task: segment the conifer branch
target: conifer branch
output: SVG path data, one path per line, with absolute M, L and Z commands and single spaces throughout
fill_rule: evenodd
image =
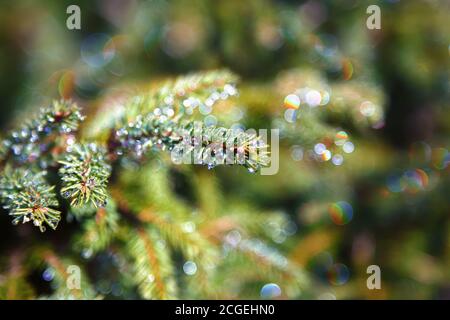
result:
M 251 172 L 255 172 L 269 164 L 267 145 L 258 137 L 254 134 L 247 133 L 237 130 L 211 126 L 207 128 L 198 122 L 183 122 L 179 125 L 177 120 L 167 120 L 167 116 L 150 114 L 145 117 L 138 116 L 135 122 L 131 122 L 125 127 L 114 131 L 108 142 L 109 153 L 113 159 L 120 157 L 130 158 L 134 160 L 140 160 L 151 151 L 168 150 L 172 152 L 172 160 L 179 162 L 185 161 L 189 157 L 188 163 L 195 164 L 207 165 L 209 169 L 221 164 L 236 165 L 243 165 Z
M 50 269 L 52 281 L 54 282 L 55 291 L 52 295 L 42 298 L 52 299 L 75 299 L 79 300 L 88 299 L 94 299 L 98 297 L 88 280 L 87 273 L 80 269 L 79 280 L 80 283 L 70 283 L 71 279 L 69 278 L 71 275 L 69 267 L 73 267 L 80 268 L 78 264 L 76 264 L 71 260 L 59 257 L 56 253 L 49 249 L 44 248 L 42 252 L 43 261 Z M 79 284 L 79 287 L 75 286 Z
M 151 151 L 170 150 L 181 151 L 191 151 L 200 144 L 200 150 L 196 150 L 192 163 L 207 165 L 210 169 L 219 164 L 237 164 L 244 165 L 251 173 L 268 164 L 268 154 L 265 150 L 267 145 L 254 135 L 235 130 L 218 127 L 198 127 L 197 122 L 185 119 L 188 115 L 192 114 L 194 109 L 205 105 L 211 107 L 218 101 L 237 95 L 237 91 L 234 85 L 236 77 L 226 71 L 199 73 L 179 78 L 175 81 L 167 84 L 155 92 L 151 92 L 147 95 L 135 97 L 130 102 L 118 126 L 112 130 L 108 140 L 108 151 L 111 159 L 122 158 L 136 160 L 140 160 Z
M 104 149 L 92 143 L 85 145 L 75 145 L 71 151 L 64 156 L 63 160 L 58 161 L 62 166 L 59 171 L 63 185 L 61 192 L 62 196 L 69 199 L 71 206 L 79 207 L 91 203 L 95 208 L 99 207 L 106 206 L 107 190 L 107 183 L 111 170 L 111 166 L 106 162 Z
M 160 87 L 149 91 L 146 95 L 133 99 L 126 109 L 126 116 L 128 120 L 132 119 L 138 115 L 142 115 L 156 110 L 159 108 L 161 112 L 168 111 L 169 117 L 172 112 L 168 110 L 173 109 L 175 114 L 184 114 L 188 115 L 192 114 L 194 110 L 204 106 L 210 108 L 220 101 L 236 96 L 238 92 L 235 87 L 238 79 L 235 75 L 226 70 L 219 70 L 215 71 L 206 71 L 194 73 L 178 77 L 177 79 L 168 81 Z
M 126 157 L 130 159 L 137 160 L 142 159 L 144 155 L 149 153 L 150 149 L 155 151 L 162 150 L 171 149 L 174 144 L 181 139 L 176 132 L 177 127 L 176 123 L 165 115 L 160 114 L 157 112 L 144 116 L 138 115 L 134 121 L 130 121 L 124 126 L 119 129 L 113 131 L 108 140 L 108 149 L 110 157 L 113 159 L 120 157 Z
M 127 243 L 127 250 L 134 262 L 133 280 L 136 284 L 142 296 L 147 299 L 174 299 L 176 296 L 176 285 L 174 280 L 171 260 L 166 246 L 154 230 L 148 229 L 139 229 L 131 238 Z
M 225 128 L 197 126 L 190 116 L 195 108 L 204 106 L 211 107 L 218 101 L 225 100 L 238 94 L 235 87 L 236 77 L 227 71 L 214 71 L 189 75 L 167 83 L 159 89 L 151 90 L 148 94 L 132 98 L 129 103 L 129 107 L 117 125 L 111 129 L 106 145 L 98 141 L 79 142 L 73 134 L 84 119 L 77 106 L 69 101 L 54 102 L 50 107 L 42 109 L 38 117 L 3 141 L 0 155 L 3 163 L 15 168 L 21 167 L 28 172 L 45 168 L 53 170 L 59 166 L 58 172 L 62 182 L 60 194 L 69 201 L 71 212 L 78 216 L 77 212 L 88 212 L 90 208 L 105 207 L 107 198 L 108 179 L 111 174 L 112 166 L 118 160 L 130 161 L 141 161 L 152 152 L 168 150 L 175 157 L 180 150 L 187 153 L 182 157 L 190 157 L 193 164 L 207 165 L 209 169 L 221 164 L 244 165 L 251 173 L 268 164 L 267 145 L 255 135 Z M 16 182 L 6 179 L 1 187 L 3 191 L 2 200 L 15 218 L 13 223 L 33 221 L 44 232 L 46 223 L 54 230 L 60 218 L 60 212 L 55 209 L 58 205 L 53 187 L 47 184 L 43 175 L 37 175 L 34 179 L 35 183 L 27 183 L 22 177 L 18 177 Z M 18 183 L 27 187 L 23 190 L 11 187 Z M 30 178 L 29 174 L 25 174 L 25 180 Z
M 84 118 L 81 114 L 79 109 L 76 105 L 69 101 L 60 100 L 62 101 L 54 101 L 52 105 L 46 108 L 42 108 L 36 118 L 30 121 L 19 129 L 11 132 L 7 138 L 3 140 L 0 150 L 0 158 L 3 163 L 9 161 L 16 165 L 33 164 L 37 163 L 40 168 L 46 168 L 53 164 L 54 158 L 51 153 L 59 151 L 54 149 L 59 145 L 64 145 L 65 139 L 72 133 L 77 130 L 80 123 Z
M 0 300 L 28 299 L 32 298 L 35 294 L 33 288 L 28 282 L 26 278 L 27 274 L 27 270 L 23 265 L 23 254 L 20 252 L 12 252 L 12 254 L 10 255 L 7 268 L 1 268 L 6 270 L 0 274 Z
M 118 232 L 119 224 L 119 216 L 114 202 L 112 199 L 108 199 L 106 207 L 101 207 L 97 209 L 94 217 L 86 221 L 83 226 L 83 231 L 77 241 L 77 246 L 84 250 L 88 250 L 92 253 L 96 253 L 105 249 L 106 249 Z
M 221 127 L 206 127 L 196 122 L 187 124 L 182 130 L 182 138 L 180 142 L 174 146 L 171 158 L 177 162 L 186 161 L 186 155 L 191 163 L 205 165 L 210 169 L 218 165 L 241 165 L 245 167 L 253 173 L 269 164 L 269 160 L 267 146 L 263 140 L 255 134 L 247 133 L 240 130 L 229 129 Z
M 199 261 L 206 263 L 210 262 L 213 258 L 214 255 L 213 250 L 207 250 L 208 246 L 207 240 L 203 238 L 201 234 L 195 231 L 187 232 L 182 228 L 181 224 L 171 221 L 170 217 L 162 217 L 154 213 L 150 210 L 144 210 L 139 215 L 139 219 L 144 222 L 153 225 L 157 227 L 163 238 L 175 248 L 179 249 L 187 259 Z
M 32 222 L 36 226 L 43 232 L 46 230 L 45 224 L 55 230 L 60 220 L 60 212 L 53 208 L 58 207 L 58 202 L 54 190 L 54 186 L 50 186 L 45 180 L 46 171 L 38 172 L 32 172 L 28 170 L 17 169 L 13 172 L 8 168 L 0 181 L 0 196 L 5 209 L 9 210 L 9 214 L 13 217 L 13 224 Z

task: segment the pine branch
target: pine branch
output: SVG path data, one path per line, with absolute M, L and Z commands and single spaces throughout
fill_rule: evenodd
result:
M 66 258 L 61 258 L 54 252 L 48 249 L 44 249 L 42 252 L 42 256 L 45 263 L 48 268 L 47 270 L 50 274 L 52 283 L 55 291 L 52 295 L 40 297 L 46 299 L 75 299 L 79 300 L 86 299 L 88 300 L 98 298 L 97 294 L 89 282 L 87 277 L 87 273 L 81 269 L 79 265 Z M 71 283 L 71 277 L 76 276 L 68 272 L 70 266 L 80 268 L 79 288 L 72 286 L 76 283 Z
M 258 265 L 258 270 L 253 270 L 257 272 L 250 273 L 252 277 L 258 276 L 262 279 L 268 279 L 275 280 L 289 292 L 289 296 L 296 296 L 309 286 L 308 278 L 301 267 L 292 263 L 283 255 L 277 250 L 258 239 L 244 239 L 237 243 L 230 252 L 230 256 L 235 255 L 235 259 L 239 259 L 241 268 L 246 269 L 254 265 Z M 233 269 L 239 273 L 235 263 Z M 245 263 L 241 258 L 243 258 L 248 261 Z M 231 263 L 235 260 L 230 257 Z
M 79 207 L 89 203 L 96 207 L 101 207 L 106 205 L 107 193 L 107 183 L 111 170 L 111 166 L 105 161 L 105 151 L 100 147 L 92 143 L 85 145 L 75 145 L 71 151 L 64 156 L 63 160 L 58 161 L 62 166 L 59 171 L 63 185 L 61 192 L 62 196 L 69 199 L 71 206 Z
M 251 206 L 240 205 L 232 202 L 227 204 L 223 210 L 226 214 L 208 220 L 200 226 L 200 233 L 208 238 L 214 238 L 218 240 L 225 238 L 228 233 L 232 232 L 239 231 L 242 236 L 248 235 L 272 241 L 277 241 L 281 238 L 285 238 L 293 234 L 295 226 L 285 213 L 279 212 L 266 212 Z
M 138 209 L 137 219 L 144 226 L 150 225 L 157 230 L 162 239 L 166 241 L 174 248 L 179 250 L 187 259 L 196 261 L 200 264 L 207 264 L 212 262 L 215 258 L 217 252 L 201 234 L 194 229 L 186 228 L 186 216 L 189 212 L 175 197 L 171 197 L 160 199 L 152 192 L 147 189 L 151 184 L 146 182 L 145 173 L 141 173 L 139 182 L 144 182 L 142 187 L 129 185 L 125 190 L 140 190 L 136 193 L 122 195 L 117 189 L 113 189 L 112 193 L 118 201 L 121 209 L 128 212 L 132 212 Z M 142 197 L 140 191 L 152 199 L 150 205 L 155 205 L 156 207 L 151 206 L 141 210 L 139 208 L 143 205 L 142 201 L 136 205 L 132 203 Z M 163 190 L 162 194 L 170 194 L 170 190 Z M 160 201 L 164 201 L 165 211 L 160 208 L 164 204 Z M 176 213 L 178 206 L 181 206 L 180 212 Z M 136 200 L 129 198 L 136 195 Z M 157 177 L 154 181 L 160 181 Z M 162 187 L 164 189 L 164 181 Z M 166 179 L 161 180 L 166 181 Z
M 7 270 L 0 275 L 0 300 L 28 299 L 34 298 L 34 291 L 32 287 L 27 280 L 27 274 L 28 270 L 23 266 L 23 256 L 21 252 L 13 252 L 9 257 L 9 262 Z
M 238 130 L 212 126 L 208 127 L 204 127 L 201 123 L 195 122 L 186 125 L 181 131 L 182 139 L 173 149 L 172 154 L 172 160 L 178 163 L 185 161 L 196 164 L 207 165 L 209 169 L 213 168 L 218 165 L 241 165 L 245 167 L 252 173 L 269 164 L 269 160 L 267 146 L 256 134 L 248 133 Z
M 143 298 L 148 299 L 174 299 L 176 296 L 176 284 L 173 276 L 172 263 L 166 246 L 155 230 L 149 229 L 140 229 L 127 241 L 127 252 L 134 261 L 133 279 L 139 290 Z
M 96 253 L 106 249 L 118 232 L 119 224 L 119 216 L 114 202 L 112 199 L 108 199 L 107 205 L 96 210 L 95 218 L 89 219 L 83 224 L 83 230 L 76 242 L 77 246 L 92 253 Z
M 127 212 L 138 213 L 146 209 L 151 207 L 153 211 L 163 215 L 168 213 L 174 220 L 185 219 L 192 211 L 184 200 L 173 193 L 173 189 L 170 172 L 170 168 L 166 166 L 162 166 L 156 162 L 149 162 L 135 170 L 128 170 L 120 173 L 117 183 L 112 186 L 110 191 L 115 200 L 120 208 Z
M 193 189 L 195 192 L 198 207 L 199 207 L 205 217 L 205 220 L 208 221 L 215 218 L 220 214 L 223 207 L 227 202 L 225 201 L 223 193 L 221 191 L 217 175 L 212 175 L 208 172 L 203 170 L 199 170 L 195 173 L 191 170 L 188 174 L 188 178 L 193 184 Z
M 204 71 L 181 76 L 174 80 L 170 80 L 158 88 L 149 91 L 146 95 L 133 99 L 127 107 L 125 111 L 127 115 L 125 121 L 132 120 L 137 116 L 153 112 L 159 108 L 162 113 L 170 116 L 172 113 L 177 114 L 192 114 L 195 109 L 203 107 L 211 108 L 220 101 L 225 100 L 238 94 L 236 87 L 237 77 L 229 71 L 223 70 L 218 70 L 214 71 Z
M 238 95 L 234 85 L 229 83 L 236 80 L 230 73 L 223 71 L 219 72 L 200 73 L 183 77 L 165 86 L 156 92 L 152 92 L 145 96 L 139 96 L 132 99 L 118 125 L 111 133 L 108 140 L 108 151 L 111 159 L 120 158 L 124 159 L 140 160 L 151 151 L 170 150 L 189 152 L 198 146 L 202 149 L 195 151 L 193 163 L 206 165 L 210 168 L 223 163 L 244 165 L 251 172 L 256 172 L 260 167 L 268 165 L 268 154 L 265 150 L 267 145 L 254 135 L 235 130 L 217 127 L 200 127 L 199 123 L 183 119 L 192 114 L 194 108 L 206 105 L 211 108 L 216 101 L 227 99 L 232 96 Z
M 169 150 L 176 156 L 180 151 L 184 152 L 183 157 L 191 157 L 192 163 L 206 165 L 210 168 L 221 164 L 244 165 L 251 173 L 268 164 L 268 154 L 266 150 L 266 144 L 255 135 L 225 128 L 197 126 L 195 122 L 186 118 L 195 107 L 211 106 L 216 102 L 238 94 L 234 86 L 236 78 L 227 71 L 213 71 L 181 77 L 157 90 L 151 90 L 146 96 L 138 96 L 130 100 L 130 105 L 117 126 L 111 130 L 106 148 L 99 142 L 91 142 L 83 143 L 75 141 L 75 135 L 67 136 L 75 131 L 83 119 L 77 106 L 67 101 L 54 102 L 52 106 L 42 110 L 36 119 L 4 141 L 1 149 L 3 162 L 13 167 L 21 166 L 27 171 L 45 168 L 54 169 L 59 165 L 58 172 L 62 182 L 61 195 L 69 200 L 70 212 L 77 216 L 94 208 L 106 206 L 108 181 L 113 165 L 118 160 L 142 160 L 153 151 Z M 29 173 L 12 181 L 4 178 L 1 188 L 2 192 L 2 200 L 15 218 L 13 223 L 33 221 L 44 232 L 44 223 L 55 229 L 60 218 L 60 212 L 52 207 L 58 207 L 54 188 L 46 183 L 42 175 L 37 175 L 31 184 Z M 38 158 L 40 163 L 34 165 Z
M 113 131 L 108 141 L 108 148 L 110 156 L 114 159 L 121 157 L 126 157 L 135 160 L 141 159 L 152 150 L 156 151 L 169 149 L 170 150 L 176 142 L 180 140 L 180 136 L 176 133 L 177 127 L 176 122 L 164 115 L 157 112 L 148 114 L 146 116 L 138 115 L 133 122 L 128 122 L 125 126 Z
M 254 134 L 247 133 L 237 130 L 218 127 L 205 127 L 199 122 L 188 122 L 180 125 L 161 116 L 151 114 L 144 118 L 139 116 L 136 121 L 128 124 L 126 128 L 116 130 L 109 140 L 108 144 L 110 154 L 114 154 L 113 158 L 124 156 L 136 160 L 141 159 L 151 151 L 168 150 L 172 152 L 172 160 L 177 163 L 186 162 L 190 164 L 206 165 L 210 169 L 218 165 L 243 165 L 251 172 L 255 172 L 261 168 L 268 165 L 269 161 L 267 146 L 261 139 Z
M 10 274 L 0 275 L 0 300 L 21 300 L 32 299 L 34 296 L 34 290 L 28 282 L 26 276 L 22 273 L 16 273 Z
M 46 171 L 34 172 L 27 170 L 17 169 L 12 172 L 8 168 L 0 181 L 0 196 L 5 209 L 9 210 L 9 214 L 14 217 L 13 224 L 17 225 L 20 222 L 24 223 L 31 222 L 43 232 L 46 230 L 45 224 L 51 227 L 52 229 L 56 229 L 60 219 L 60 212 L 53 208 L 58 206 L 58 202 L 54 190 L 54 186 L 50 186 L 45 179 Z
M 144 222 L 152 225 L 158 229 L 162 237 L 175 248 L 179 249 L 187 259 L 194 260 L 203 264 L 207 264 L 214 260 L 215 253 L 206 239 L 203 238 L 201 234 L 193 230 L 186 231 L 181 224 L 174 221 L 168 216 L 164 217 L 154 213 L 151 209 L 142 211 L 139 215 L 139 219 Z
M 37 117 L 19 129 L 10 133 L 8 137 L 3 141 L 0 150 L 0 158 L 3 163 L 9 161 L 15 165 L 32 164 L 37 163 L 40 168 L 46 168 L 53 164 L 54 158 L 51 152 L 57 152 L 56 147 L 65 144 L 65 139 L 72 133 L 77 130 L 80 122 L 84 119 L 77 106 L 69 101 L 54 101 L 52 105 L 41 109 Z

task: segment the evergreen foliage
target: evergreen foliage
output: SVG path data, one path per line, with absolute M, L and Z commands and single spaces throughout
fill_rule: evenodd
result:
M 445 0 L 381 1 L 382 30 L 366 29 L 367 1 L 224 1 L 192 0 L 106 1 L 95 7 L 90 0 L 78 0 L 82 13 L 82 31 L 67 30 L 64 1 L 0 1 L 0 85 L 1 107 L 0 162 L 0 299 L 312 299 L 447 298 L 450 260 L 449 179 L 448 36 L 448 12 L 442 9 Z M 381 266 L 382 289 L 370 290 L 366 285 L 368 265 Z M 279 129 L 279 146 L 258 136 L 249 129 Z M 279 156 L 279 171 L 271 176 L 251 174 L 270 164 L 273 155 Z M 229 67 L 233 72 L 215 68 Z

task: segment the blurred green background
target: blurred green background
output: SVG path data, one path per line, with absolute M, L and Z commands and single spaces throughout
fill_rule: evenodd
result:
M 274 234 L 273 241 L 287 256 L 313 275 L 321 298 L 404 299 L 450 299 L 450 195 L 449 165 L 450 103 L 449 61 L 450 55 L 449 2 L 444 0 L 402 0 L 368 1 L 346 0 L 301 1 L 235 0 L 220 1 L 180 0 L 169 1 L 155 0 L 40 1 L 21 0 L 0 2 L 0 122 L 2 133 L 23 121 L 29 112 L 59 97 L 74 99 L 89 114 L 112 101 L 117 101 L 128 92 L 164 78 L 198 70 L 226 68 L 240 75 L 240 98 L 229 110 L 214 110 L 212 119 L 222 125 L 249 128 L 277 128 L 281 130 L 279 174 L 272 176 L 250 175 L 239 169 L 218 168 L 208 173 L 216 176 L 222 189 L 220 196 L 227 201 L 251 204 L 255 210 L 282 212 L 293 223 L 290 234 Z M 344 155 L 344 162 L 316 160 L 314 147 L 330 138 L 328 130 L 346 131 L 355 149 Z M 324 103 L 312 117 L 300 107 L 298 119 L 293 121 L 283 104 L 285 96 L 303 88 L 317 88 Z M 18 239 L 6 213 L 0 216 L 0 253 L 5 256 Z M 366 267 L 373 264 L 381 266 L 382 290 L 368 290 Z M 375 3 L 381 7 L 381 30 L 368 30 L 366 7 Z M 81 8 L 81 30 L 68 30 L 66 7 L 75 3 Z M 189 198 L 189 190 L 175 175 L 174 182 L 181 197 Z M 330 100 L 328 104 L 324 102 L 326 94 Z

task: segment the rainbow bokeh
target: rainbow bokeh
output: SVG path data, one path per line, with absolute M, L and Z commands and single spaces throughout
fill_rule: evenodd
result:
M 335 144 L 339 146 L 344 144 L 348 139 L 349 136 L 348 135 L 345 131 L 340 131 L 336 133 L 335 138 Z
M 352 62 L 348 59 L 343 59 L 342 62 L 342 71 L 343 79 L 348 81 L 349 80 L 352 78 L 354 72 L 354 68 Z
M 289 109 L 293 109 L 297 110 L 299 108 L 300 104 L 300 99 L 297 95 L 293 94 L 289 94 L 289 95 L 285 97 L 284 102 L 284 107 Z
M 352 220 L 353 216 L 353 209 L 351 205 L 347 202 L 345 201 L 340 201 L 333 203 L 328 207 L 328 211 L 333 222 L 338 225 L 343 225 L 347 224 Z
M 429 185 L 430 181 L 429 175 L 430 171 L 429 169 L 424 169 L 416 168 L 408 170 L 401 174 L 394 174 L 387 178 L 387 186 L 390 191 L 394 193 L 407 192 L 413 194 L 423 190 L 426 190 Z
M 428 186 L 429 182 L 429 178 L 427 173 L 424 170 L 420 169 L 413 169 L 405 172 L 404 177 L 408 191 L 414 193 L 424 189 Z
M 321 154 L 320 156 L 322 161 L 329 161 L 331 158 L 331 152 L 328 150 L 324 150 Z
M 334 285 L 342 285 L 346 283 L 349 279 L 350 274 L 349 270 L 347 266 L 341 263 L 336 263 L 338 264 L 334 264 L 328 269 L 327 273 L 327 277 L 329 282 Z
M 436 148 L 432 150 L 432 163 L 435 168 L 439 170 L 442 170 L 446 168 L 450 162 L 450 154 L 447 149 L 443 148 Z
M 75 84 L 75 73 L 71 70 L 66 70 L 68 71 L 64 71 L 59 80 L 58 85 L 58 91 L 61 97 L 62 98 L 67 99 L 71 98 L 72 95 L 74 90 Z

